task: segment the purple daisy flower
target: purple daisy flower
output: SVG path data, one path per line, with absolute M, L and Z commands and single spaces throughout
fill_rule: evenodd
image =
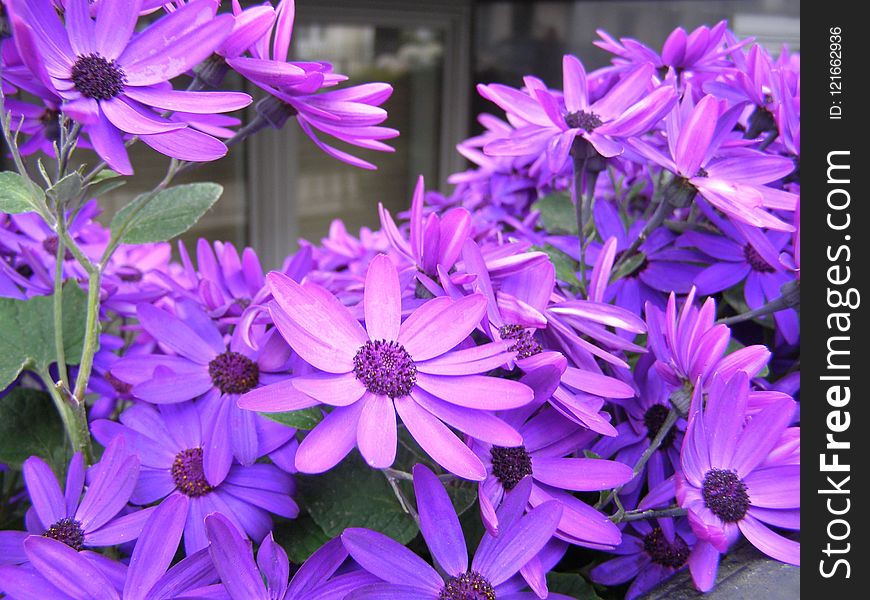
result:
M 528 506 L 533 508 L 551 500 L 559 502 L 564 510 L 554 535 L 570 543 L 596 548 L 611 548 L 620 542 L 620 532 L 616 525 L 605 516 L 572 495 L 574 491 L 600 491 L 614 488 L 628 482 L 632 477 L 632 468 L 619 462 L 570 456 L 594 439 L 594 434 L 563 417 L 552 409 L 546 409 L 528 417 L 535 409 L 520 409 L 500 414 L 507 423 L 517 428 L 523 438 L 524 445 L 511 448 L 502 447 L 477 441 L 471 442 L 471 447 L 487 467 L 487 478 L 479 484 L 478 493 L 483 521 L 491 533 L 500 535 L 500 525 L 496 512 L 506 495 L 511 493 L 524 478 L 528 477 L 533 481 Z
M 792 237 L 786 232 L 764 232 L 754 227 L 739 223 L 732 223 L 719 217 L 712 211 L 706 211 L 708 217 L 724 235 L 695 231 L 690 231 L 683 234 L 677 244 L 683 247 L 694 247 L 717 261 L 699 273 L 694 280 L 698 293 L 704 295 L 711 295 L 744 282 L 744 297 L 749 308 L 753 310 L 760 308 L 766 303 L 780 297 L 782 286 L 794 279 L 781 264 L 780 255 Z M 799 337 L 799 320 L 795 309 L 788 308 L 774 313 L 773 317 L 779 330 L 788 343 L 795 344 Z
M 291 477 L 273 465 L 261 463 L 248 466 L 232 465 L 226 476 L 216 483 L 207 478 L 203 458 L 207 424 L 195 402 L 151 406 L 146 404 L 133 405 L 122 413 L 120 423 L 104 420 L 95 421 L 91 427 L 96 440 L 107 441 L 119 437 L 127 440 L 127 444 L 141 457 L 142 466 L 138 483 L 132 493 L 131 502 L 144 505 L 183 494 L 189 501 L 184 529 L 184 545 L 188 556 L 206 547 L 208 543 L 203 523 L 204 516 L 214 511 L 226 515 L 239 531 L 259 542 L 272 527 L 269 512 L 288 518 L 296 518 L 299 509 L 291 497 L 295 487 Z
M 249 542 L 241 536 L 229 520 L 221 513 L 213 513 L 205 517 L 205 526 L 210 544 L 208 550 L 228 596 L 233 600 L 335 600 L 345 598 L 347 594 L 360 586 L 379 581 L 376 577 L 364 571 L 353 571 L 333 577 L 349 555 L 338 538 L 326 543 L 309 557 L 288 583 L 290 565 L 284 549 L 275 542 L 270 533 L 260 544 L 255 563 Z
M 517 127 L 508 137 L 492 141 L 484 146 L 484 153 L 493 156 L 517 156 L 547 154 L 550 172 L 558 173 L 566 162 L 575 140 L 579 138 L 591 145 L 599 156 L 607 158 L 623 154 L 622 140 L 645 132 L 657 124 L 677 102 L 677 93 L 672 85 L 653 85 L 654 66 L 650 63 L 640 65 L 620 78 L 614 86 L 596 100 L 592 101 L 585 69 L 578 58 L 566 54 L 563 61 L 564 98 L 561 98 L 535 77 L 525 77 L 526 93 L 501 84 L 478 85 L 478 91 L 482 96 L 496 104 L 513 118 Z
M 771 455 L 789 426 L 795 406 L 791 398 L 781 398 L 746 421 L 745 417 L 749 391 L 748 378 L 744 373 L 737 373 L 727 382 L 719 377 L 714 378 L 708 393 L 703 395 L 698 385 L 693 399 L 685 441 L 681 453 L 682 471 L 676 478 L 676 496 L 679 505 L 687 509 L 690 525 L 700 541 L 688 564 L 696 584 L 703 592 L 711 589 L 714 582 L 720 554 L 725 553 L 741 533 L 757 548 L 772 558 L 794 565 L 800 565 L 800 543 L 771 531 L 768 525 L 790 529 L 800 529 L 800 467 L 781 454 Z
M 114 169 L 123 174 L 133 174 L 122 134 L 136 135 L 155 150 L 182 160 L 210 162 L 226 154 L 226 146 L 215 138 L 162 117 L 151 109 L 205 113 L 226 112 L 243 108 L 252 102 L 249 95 L 236 92 L 195 92 L 174 90 L 160 86 L 206 59 L 233 28 L 233 18 L 229 15 L 215 16 L 216 4 L 213 0 L 197 0 L 162 18 L 134 36 L 142 0 L 131 0 L 99 3 L 94 21 L 87 0 L 68 0 L 65 4 L 65 18 L 63 23 L 49 0 L 15 1 L 12 6 L 15 34 L 22 54 L 35 53 L 42 57 L 44 66 L 34 73 L 48 88 L 55 89 L 63 101 L 61 111 L 84 125 L 95 150 Z
M 115 545 L 136 539 L 148 515 L 148 511 L 140 511 L 118 516 L 126 506 L 136 485 L 140 469 L 140 459 L 129 453 L 123 439 L 108 445 L 101 461 L 92 467 L 89 484 L 83 496 L 86 472 L 83 458 L 80 452 L 74 455 L 68 467 L 65 491 L 61 488 L 51 467 L 41 458 L 34 456 L 25 461 L 22 469 L 25 483 L 32 505 L 25 517 L 25 523 L 30 534 L 51 538 L 79 551 L 89 548 Z M 8 550 L 0 559 L 0 563 L 21 563 L 29 560 L 20 544 L 24 541 L 23 532 L 7 532 L 0 532 L 1 543 Z
M 515 575 L 542 550 L 553 534 L 562 509 L 556 502 L 545 503 L 514 522 L 497 537 L 485 533 L 470 564 L 463 532 L 450 499 L 440 480 L 426 467 L 417 464 L 414 468 L 414 483 L 423 537 L 434 559 L 446 576 L 442 576 L 439 572 L 408 549 L 382 534 L 371 530 L 356 528 L 346 529 L 340 538 L 350 554 L 365 570 L 384 581 L 360 588 L 348 596 L 348 600 L 465 600 L 471 598 L 483 600 L 522 600 L 536 596 L 521 591 L 524 581 Z M 549 598 L 561 597 L 550 593 Z
M 197 399 L 206 423 L 206 444 L 204 448 L 205 473 L 209 481 L 216 486 L 226 476 L 234 456 L 242 465 L 252 465 L 259 456 L 257 423 L 262 417 L 237 407 L 237 398 L 261 383 L 269 383 L 281 377 L 266 372 L 275 365 L 271 362 L 275 357 L 251 350 L 242 340 L 240 335 L 233 335 L 228 346 L 216 325 L 197 304 L 187 301 L 177 303 L 178 317 L 144 302 L 137 307 L 137 314 L 143 329 L 163 347 L 176 353 L 171 355 L 129 356 L 118 361 L 111 369 L 112 376 L 134 385 L 131 392 L 136 398 L 155 404 L 177 403 Z
M 96 565 L 88 561 L 84 553 L 73 552 L 55 540 L 32 536 L 25 543 L 26 552 L 32 557 L 32 564 L 12 569 L 0 569 L 0 587 L 11 600 L 28 600 L 35 597 L 51 598 L 59 600 L 79 600 L 83 598 L 106 600 L 149 600 L 159 598 L 189 599 L 207 597 L 220 589 L 210 585 L 218 579 L 207 550 L 203 549 L 170 567 L 183 531 L 188 501 L 184 496 L 174 496 L 155 508 L 145 523 L 128 566 L 102 557 Z
M 397 441 L 396 412 L 417 442 L 437 462 L 460 477 L 482 481 L 486 473 L 482 463 L 444 423 L 454 426 L 470 436 L 512 447 L 522 442 L 517 432 L 487 411 L 516 408 L 532 401 L 532 389 L 515 381 L 479 375 L 503 364 L 515 356 L 504 342 L 467 347 L 462 346 L 483 316 L 487 300 L 476 294 L 457 301 L 444 297 L 429 300 L 402 322 L 401 292 L 397 270 L 388 257 L 380 254 L 371 262 L 366 278 L 364 299 L 365 329 L 351 312 L 326 290 L 310 283 L 302 285 L 275 271 L 267 276 L 275 301 L 270 306 L 271 317 L 296 354 L 321 372 L 296 377 L 246 393 L 239 401 L 240 407 L 265 412 L 279 412 L 309 407 L 322 403 L 336 408 L 302 440 L 295 461 L 300 472 L 317 473 L 333 468 L 355 445 L 373 468 L 388 468 L 395 461 Z

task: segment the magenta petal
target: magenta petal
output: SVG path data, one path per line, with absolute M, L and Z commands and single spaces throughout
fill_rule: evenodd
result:
M 356 377 L 353 373 L 345 373 L 337 375 L 330 373 L 317 373 L 315 374 L 296 377 L 291 380 L 295 388 L 322 403 L 334 406 L 346 406 L 358 401 L 366 392 L 366 388 Z
M 135 397 L 155 404 L 174 403 L 190 400 L 202 395 L 214 387 L 211 378 L 204 368 L 198 373 L 188 373 L 176 374 L 162 367 L 158 367 L 155 371 L 153 379 L 133 386 L 130 390 Z
M 27 562 L 28 558 L 24 552 L 23 542 L 30 534 L 26 531 L 0 531 L 0 565 L 8 565 L 21 564 Z
M 112 441 L 98 464 L 95 476 L 88 488 L 74 517 L 81 522 L 82 529 L 86 531 L 97 529 L 114 517 L 127 503 L 137 482 L 139 470 L 139 459 L 127 451 L 123 436 L 118 436 Z
M 800 465 L 785 465 L 776 467 L 755 470 L 747 475 L 744 479 L 752 506 L 771 509 L 791 509 L 800 507 Z
M 309 433 L 301 443 L 296 454 L 296 468 L 303 473 L 321 473 L 330 469 L 341 461 L 355 445 L 358 422 L 362 411 L 363 403 L 358 402 L 346 407 L 337 407 L 320 423 Z
M 593 372 L 572 367 L 568 367 L 560 380 L 567 385 L 590 394 L 607 398 L 630 398 L 635 396 L 635 392 L 632 387 L 618 379 Z
M 424 361 L 445 353 L 453 348 L 469 336 L 486 312 L 486 299 L 481 295 L 475 294 L 455 301 L 438 298 L 431 300 L 412 313 L 402 325 L 397 340 L 409 353 L 415 361 Z
M 615 558 L 607 561 L 593 568 L 590 574 L 593 581 L 602 585 L 611 586 L 620 585 L 627 582 L 636 577 L 641 568 L 647 565 L 650 559 L 645 553 L 641 552 L 631 554 Z
M 176 317 L 165 311 L 144 303 L 137 306 L 137 315 L 144 328 L 164 346 L 200 364 L 206 365 L 216 356 L 216 352 L 207 341 L 203 340 L 193 329 Z
M 95 531 L 86 532 L 84 545 L 93 547 L 112 546 L 136 540 L 147 520 L 153 511 L 153 508 L 146 508 L 114 519 Z
M 197 114 L 209 114 L 233 111 L 246 107 L 251 103 L 251 97 L 247 94 L 235 92 L 195 92 L 166 89 L 156 86 L 151 87 L 131 87 L 125 91 L 125 95 L 146 105 L 167 110 L 178 111 Z
M 153 511 L 144 526 L 131 557 L 123 594 L 125 600 L 143 600 L 157 581 L 164 573 L 171 563 L 176 551 L 183 532 L 188 510 L 188 497 L 177 494 L 167 498 Z
M 719 116 L 719 102 L 715 97 L 707 95 L 697 104 L 688 119 L 681 129 L 675 150 L 675 159 L 681 175 L 695 177 L 710 146 Z
M 535 479 L 558 488 L 575 491 L 596 491 L 614 488 L 626 483 L 632 479 L 633 475 L 631 467 L 620 462 L 598 459 L 576 458 L 553 458 L 532 456 L 533 475 Z
M 240 396 L 237 405 L 243 409 L 269 413 L 294 411 L 317 405 L 318 401 L 295 388 L 292 379 L 287 379 L 263 387 L 257 388 Z
M 425 466 L 418 464 L 413 470 L 415 495 L 417 499 L 421 530 L 427 545 L 436 561 L 447 574 L 455 577 L 467 571 L 468 557 L 463 533 L 453 505 L 441 481 Z
M 390 583 L 403 584 L 410 581 L 430 591 L 433 595 L 438 594 L 443 586 L 441 576 L 429 565 L 407 548 L 381 533 L 361 528 L 348 528 L 341 535 L 342 542 L 349 553 L 357 563 L 370 573 Z
M 32 456 L 25 461 L 22 468 L 24 479 L 33 507 L 45 530 L 58 521 L 68 516 L 65 500 L 53 471 L 45 461 L 38 457 Z
M 714 586 L 720 558 L 720 553 L 708 542 L 699 539 L 691 553 L 688 560 L 689 568 L 694 582 L 696 586 L 700 591 L 705 592 L 710 591 Z
M 418 361 L 416 365 L 419 372 L 437 375 L 467 375 L 483 373 L 504 365 L 515 357 L 515 352 L 507 350 L 513 342 L 494 342 L 447 353 L 426 361 Z
M 588 92 L 587 79 L 585 69 L 580 60 L 572 55 L 563 55 L 563 74 L 564 96 L 566 109 L 570 113 L 587 110 L 588 106 Z
M 68 469 L 64 495 L 65 497 L 67 514 L 73 514 L 80 500 L 85 478 L 85 468 L 83 456 L 80 452 L 77 452 L 70 462 Z
M 488 412 L 458 406 L 441 400 L 419 388 L 414 390 L 413 396 L 419 405 L 439 419 L 476 439 L 489 443 L 505 447 L 515 447 L 523 444 L 523 439 L 519 432 L 498 417 Z
M 371 340 L 380 340 L 393 341 L 398 338 L 401 321 L 401 294 L 397 270 L 391 260 L 386 255 L 380 254 L 369 263 L 365 284 L 364 304 L 366 329 Z
M 109 60 L 115 60 L 121 53 L 132 36 L 140 11 L 142 0 L 132 0 L 128 3 L 108 2 L 101 3 L 97 11 L 95 31 L 95 51 Z
M 209 135 L 188 127 L 184 129 L 157 134 L 141 135 L 140 139 L 150 147 L 165 155 L 182 160 L 194 162 L 205 162 L 216 160 L 225 156 L 228 150 L 224 143 Z
M 39 536 L 31 536 L 24 542 L 25 550 L 33 566 L 51 583 L 77 600 L 119 600 L 119 596 L 106 576 L 83 555 L 63 543 L 53 539 Z
M 88 125 L 87 132 L 90 141 L 98 155 L 113 169 L 123 175 L 133 175 L 133 170 L 121 133 L 101 112 L 96 121 Z
M 249 598 L 253 600 L 269 600 L 269 596 L 252 555 L 251 546 L 240 534 L 235 526 L 221 513 L 212 513 L 205 518 L 205 529 L 210 542 L 209 551 L 215 567 L 230 597 L 235 598 Z
M 774 559 L 793 565 L 800 566 L 800 543 L 789 539 L 773 532 L 750 515 L 746 515 L 738 524 L 739 529 L 755 547 Z
M 417 372 L 417 385 L 438 398 L 457 405 L 475 409 L 492 410 L 505 410 L 522 407 L 530 403 L 534 397 L 534 391 L 524 384 L 510 380 L 480 375 L 455 376 L 439 376 Z
M 256 422 L 257 416 L 252 412 L 238 408 L 233 397 L 225 397 L 222 401 L 229 404 L 228 412 L 230 433 L 230 440 L 234 456 L 239 463 L 245 466 L 250 466 L 259 458 Z
M 363 406 L 357 428 L 357 443 L 360 452 L 369 466 L 380 469 L 392 466 L 396 456 L 397 440 L 397 433 L 396 416 L 392 400 L 386 396 L 366 393 L 362 401 Z
M 480 482 L 486 478 L 486 470 L 480 459 L 448 428 L 440 420 L 424 409 L 411 397 L 394 399 L 395 408 L 407 429 L 424 450 L 441 466 L 460 477 Z
M 129 133 L 138 135 L 143 134 L 158 134 L 185 128 L 185 123 L 170 121 L 161 118 L 157 115 L 125 101 L 123 96 L 100 102 L 100 107 L 107 119 L 120 130 Z
M 305 592 L 310 592 L 331 577 L 346 559 L 348 555 L 339 536 L 322 545 L 297 571 L 290 583 L 288 591 L 289 598 L 298 598 Z
M 745 428 L 736 447 L 731 465 L 740 477 L 745 477 L 762 461 L 779 440 L 782 433 L 788 426 L 793 418 L 794 402 L 787 397 L 774 402 L 755 415 Z

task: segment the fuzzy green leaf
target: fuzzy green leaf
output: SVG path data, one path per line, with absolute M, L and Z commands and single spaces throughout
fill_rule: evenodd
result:
M 33 455 L 39 456 L 55 465 L 62 465 L 66 457 L 66 446 L 63 426 L 48 394 L 43 391 L 18 387 L 0 400 L 0 461 L 18 469 L 27 458 Z
M 44 194 L 40 188 L 17 173 L 5 171 L 0 173 L 0 212 L 14 214 L 38 211 L 38 207 L 44 202 Z
M 223 187 L 215 183 L 204 182 L 180 185 L 163 190 L 149 200 L 147 195 L 140 195 L 118 212 L 112 220 L 110 227 L 114 235 L 121 235 L 121 243 L 140 244 L 167 241 L 187 231 L 213 206 L 222 193 Z M 126 222 L 126 228 L 120 232 Z
M 267 413 L 263 412 L 258 414 L 264 417 L 286 426 L 301 430 L 312 430 L 323 418 L 321 410 L 317 406 L 304 409 L 279 413 Z

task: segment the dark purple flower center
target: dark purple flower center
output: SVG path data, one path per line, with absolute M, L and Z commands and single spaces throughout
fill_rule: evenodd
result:
M 237 352 L 227 351 L 218 356 L 209 363 L 208 369 L 213 383 L 223 394 L 243 394 L 257 386 L 259 382 L 259 369 L 257 364 L 249 358 Z
M 470 571 L 455 577 L 449 579 L 439 594 L 439 600 L 496 600 L 496 596 L 495 591 L 491 583 L 478 573 L 474 571 Z
M 214 488 L 209 484 L 204 474 L 203 465 L 203 450 L 199 447 L 180 451 L 176 456 L 171 469 L 172 476 L 177 489 L 184 494 L 190 497 L 198 497 L 212 492 Z
M 43 533 L 43 537 L 54 539 L 63 543 L 77 551 L 83 550 L 84 533 L 80 522 L 72 518 L 63 518 L 52 525 Z
M 132 388 L 132 384 L 123 381 L 119 379 L 113 375 L 107 370 L 104 374 L 104 378 L 112 387 L 119 395 L 128 395 Z
M 143 274 L 141 270 L 135 267 L 128 265 L 124 265 L 117 270 L 117 275 L 119 279 L 125 282 L 140 282 L 143 278 Z
M 505 325 L 500 328 L 499 332 L 502 339 L 516 340 L 509 350 L 518 352 L 517 359 L 523 359 L 533 356 L 542 352 L 542 347 L 535 339 L 532 332 L 519 325 Z
M 566 124 L 571 128 L 581 128 L 588 132 L 592 132 L 594 129 L 603 124 L 603 122 L 599 116 L 592 112 L 580 111 L 569 113 L 565 115 Z
M 59 245 L 59 240 L 58 236 L 49 236 L 44 239 L 42 243 L 43 249 L 52 256 L 56 256 Z M 69 248 L 64 248 L 64 260 L 68 261 L 74 258 Z
M 690 551 L 686 543 L 680 536 L 675 534 L 673 543 L 669 542 L 660 527 L 656 527 L 648 534 L 644 538 L 643 542 L 645 551 L 655 563 L 675 569 L 682 567 L 685 563 L 689 555 Z
M 706 506 L 725 523 L 735 523 L 744 518 L 750 505 L 750 501 L 745 483 L 740 479 L 734 471 L 714 468 L 706 473 L 702 483 L 702 495 Z
M 644 413 L 644 423 L 647 429 L 647 435 L 650 440 L 654 439 L 664 423 L 669 412 L 668 408 L 661 404 L 654 404 Z M 660 448 L 665 449 L 671 446 L 674 440 L 676 434 L 676 430 L 673 426 L 663 439 Z
M 531 458 L 524 446 L 514 447 L 507 447 L 493 446 L 490 453 L 494 476 L 500 481 L 505 490 L 512 490 L 524 477 L 532 474 L 532 467 Z
M 408 395 L 416 382 L 417 369 L 414 361 L 402 345 L 394 341 L 379 340 L 366 342 L 358 351 L 353 360 L 354 367 L 353 371 L 356 377 L 366 388 L 370 392 L 377 395 L 385 395 L 391 398 L 400 398 Z
M 743 248 L 744 255 L 747 262 L 755 272 L 770 273 L 775 272 L 775 269 L 770 266 L 761 256 L 755 248 L 750 244 L 746 244 Z
M 75 87 L 83 96 L 98 100 L 109 100 L 120 94 L 126 81 L 126 75 L 117 63 L 113 60 L 109 60 L 95 53 L 79 56 L 72 68 L 72 80 Z

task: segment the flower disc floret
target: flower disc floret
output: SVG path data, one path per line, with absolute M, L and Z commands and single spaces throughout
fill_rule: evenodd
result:
M 514 447 L 503 447 L 495 446 L 490 450 L 493 469 L 493 474 L 501 483 L 505 490 L 511 490 L 525 477 L 532 474 L 532 466 L 531 457 L 524 446 Z
M 772 273 L 776 270 L 770 266 L 761 256 L 755 248 L 750 244 L 744 244 L 743 251 L 746 261 L 755 272 L 764 273 Z
M 417 368 L 412 358 L 402 345 L 394 341 L 378 340 L 367 342 L 361 347 L 353 358 L 353 371 L 355 376 L 366 388 L 370 392 L 377 395 L 384 395 L 394 399 L 407 396 L 415 384 L 417 376 Z
M 77 551 L 81 551 L 84 546 L 84 533 L 81 522 L 68 517 L 59 520 L 50 526 L 42 535 L 61 542 Z
M 226 351 L 215 358 L 208 364 L 208 370 L 213 383 L 224 394 L 243 394 L 256 387 L 259 382 L 259 369 L 256 363 L 241 353 L 230 351 Z
M 684 565 L 688 558 L 690 551 L 689 547 L 681 537 L 675 534 L 673 542 L 668 541 L 661 528 L 656 527 L 644 537 L 643 542 L 645 551 L 655 563 L 667 567 L 678 569 Z
M 510 348 L 511 351 L 516 351 L 518 359 L 528 358 L 542 352 L 542 347 L 535 339 L 532 332 L 518 325 L 515 324 L 502 326 L 499 331 L 502 338 L 516 341 Z
M 203 470 L 203 450 L 200 446 L 184 450 L 177 454 L 171 468 L 171 474 L 177 489 L 182 493 L 190 497 L 199 497 L 212 492 L 214 488 L 208 483 Z
M 71 77 L 75 87 L 83 96 L 97 100 L 109 100 L 117 96 L 123 91 L 127 76 L 115 60 L 109 60 L 98 54 L 93 53 L 79 56 L 73 66 Z
M 702 483 L 702 495 L 706 506 L 725 523 L 735 523 L 741 520 L 746 516 L 750 503 L 746 485 L 734 471 L 714 468 L 706 473 Z
M 469 571 L 456 577 L 452 577 L 445 585 L 439 595 L 439 600 L 496 600 L 496 595 L 493 586 L 481 575 L 474 571 Z
M 593 112 L 587 112 L 582 110 L 566 114 L 565 119 L 567 125 L 572 128 L 579 128 L 591 133 L 596 128 L 602 125 L 603 121 L 598 115 Z

